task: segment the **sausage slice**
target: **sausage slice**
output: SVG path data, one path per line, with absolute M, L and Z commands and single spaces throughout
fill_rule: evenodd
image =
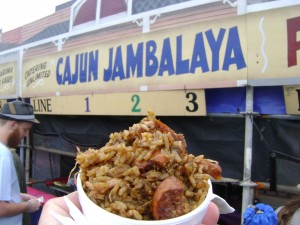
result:
M 170 176 L 160 183 L 154 194 L 152 201 L 151 208 L 153 217 L 155 220 L 159 220 L 168 219 L 180 216 L 186 213 L 185 206 L 186 199 L 184 195 L 184 187 L 181 181 L 174 176 Z

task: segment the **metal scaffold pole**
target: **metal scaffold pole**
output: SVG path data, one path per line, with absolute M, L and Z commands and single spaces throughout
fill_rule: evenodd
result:
M 251 181 L 251 177 L 252 155 L 252 150 L 253 128 L 253 114 L 254 116 L 253 109 L 253 87 L 247 86 L 246 91 L 246 102 L 245 123 L 245 134 L 244 155 L 244 163 L 243 182 L 239 185 L 243 186 L 242 205 L 241 220 L 241 224 L 243 224 L 243 214 L 248 206 L 253 203 L 254 195 L 254 188 L 256 185 L 255 183 Z

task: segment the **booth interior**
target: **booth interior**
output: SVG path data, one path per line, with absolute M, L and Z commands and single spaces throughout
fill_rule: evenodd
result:
M 176 132 L 183 134 L 186 140 L 188 152 L 197 155 L 203 155 L 208 158 L 218 161 L 222 168 L 224 180 L 213 182 L 213 190 L 236 209 L 235 213 L 226 217 L 221 217 L 219 224 L 241 224 L 241 214 L 242 188 L 244 165 L 245 129 L 246 87 L 232 88 L 209 89 L 205 90 L 207 114 L 206 116 L 159 116 L 156 117 Z M 30 186 L 34 188 L 56 196 L 61 196 L 76 189 L 69 177 L 73 178 L 74 172 L 70 173 L 75 166 L 75 158 L 78 150 L 83 151 L 89 148 L 98 149 L 106 144 L 111 133 L 122 131 L 139 122 L 144 116 L 93 116 L 37 115 L 41 123 L 33 127 L 33 133 L 31 142 L 32 148 L 31 181 Z M 282 86 L 273 86 L 271 87 L 255 87 L 253 94 L 253 110 L 252 117 L 253 121 L 252 148 L 252 181 L 259 184 L 255 191 L 255 200 L 271 204 L 275 209 L 282 203 L 278 201 L 266 202 L 266 195 L 281 198 L 288 197 L 296 193 L 287 191 L 289 187 L 296 187 L 300 178 L 300 174 L 295 172 L 300 170 L 300 121 L 298 116 L 287 117 Z

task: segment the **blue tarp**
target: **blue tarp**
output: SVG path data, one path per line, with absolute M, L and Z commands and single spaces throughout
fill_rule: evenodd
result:
M 245 112 L 246 96 L 246 87 L 239 87 L 237 88 L 231 88 L 209 89 L 205 90 L 206 97 L 206 101 L 207 113 L 229 113 L 238 114 L 241 112 Z M 282 86 L 271 86 L 267 87 L 254 87 L 253 95 L 253 99 L 254 105 L 253 111 L 260 114 L 281 115 L 285 115 L 286 113 L 283 88 Z

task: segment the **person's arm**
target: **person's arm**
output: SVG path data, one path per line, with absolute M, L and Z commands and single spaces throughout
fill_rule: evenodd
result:
M 0 201 L 0 217 L 8 217 L 16 215 L 21 213 L 26 212 L 29 207 L 29 204 L 26 202 L 17 203 L 13 203 L 5 201 Z
M 7 217 L 16 215 L 22 213 L 29 213 L 34 212 L 38 210 L 40 206 L 40 201 L 39 203 L 38 199 L 33 196 L 26 194 L 21 194 L 21 198 L 22 202 L 18 203 L 9 202 L 5 201 L 0 201 L 0 217 Z
M 60 225 L 60 221 L 59 223 L 51 214 L 51 212 L 53 212 L 63 216 L 70 217 L 69 210 L 65 202 L 62 197 L 59 197 L 48 200 L 43 207 L 42 213 L 40 217 L 38 225 Z M 67 195 L 67 196 L 72 203 L 81 210 L 81 207 L 79 201 L 77 192 L 73 192 Z
M 7 217 L 16 215 L 22 213 L 27 213 L 37 211 L 40 206 L 40 204 L 38 200 L 30 199 L 30 200 L 18 203 L 14 203 L 5 201 L 0 201 L 0 217 Z

